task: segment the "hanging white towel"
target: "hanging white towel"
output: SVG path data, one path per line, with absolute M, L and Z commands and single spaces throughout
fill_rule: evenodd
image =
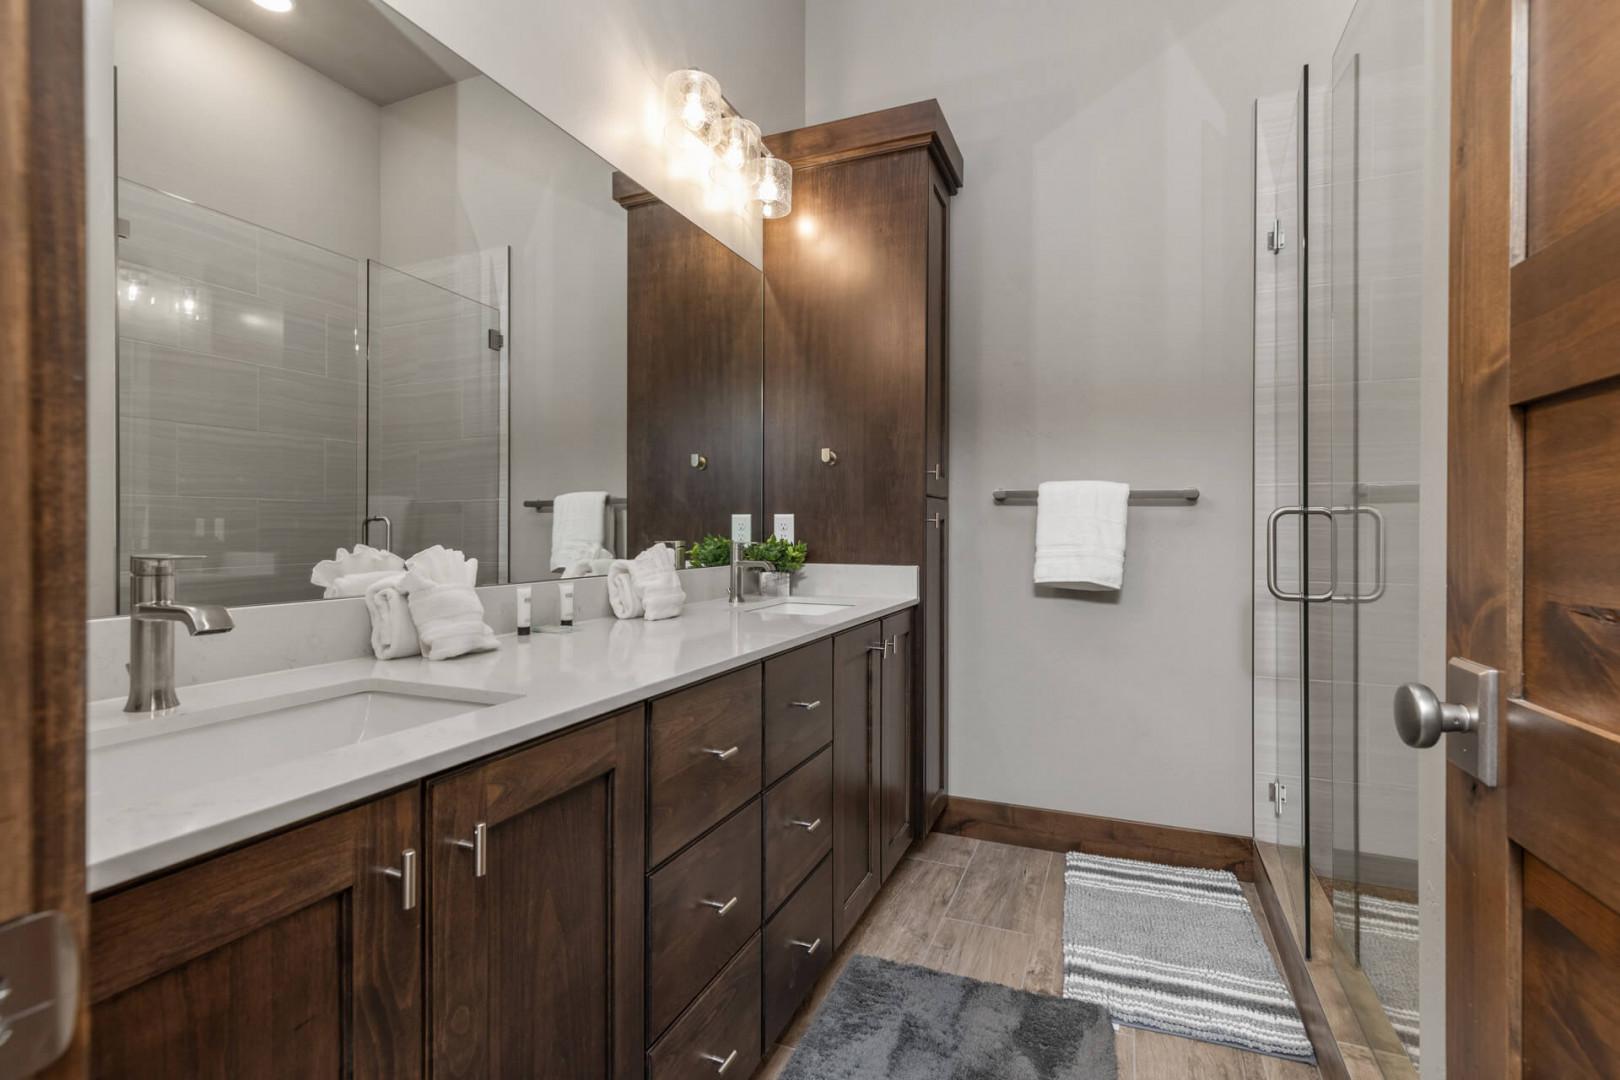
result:
M 604 547 L 605 529 L 604 516 L 608 495 L 604 490 L 563 493 L 554 499 L 550 559 L 551 571 L 561 571 L 580 561 L 600 557 L 596 554 Z
M 1122 584 L 1125 553 L 1129 485 L 1098 481 L 1041 482 L 1038 489 L 1034 583 L 1077 590 L 1118 590 Z
M 418 655 L 420 651 L 419 639 L 406 596 L 401 592 L 400 584 L 405 575 L 401 570 L 375 581 L 365 591 L 365 600 L 372 623 L 371 643 L 375 655 L 380 661 Z

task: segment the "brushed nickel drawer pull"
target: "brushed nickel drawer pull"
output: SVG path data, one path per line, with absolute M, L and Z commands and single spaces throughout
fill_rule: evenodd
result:
M 381 868 L 381 874 L 400 881 L 402 885 L 402 910 L 411 911 L 418 905 L 418 880 L 416 868 L 417 852 L 408 848 L 401 853 L 401 864 L 399 868 L 387 867 Z
M 927 471 L 929 476 L 934 479 L 944 479 L 942 464 L 937 464 Z
M 738 1056 L 738 1051 L 734 1049 L 725 1058 L 707 1053 L 700 1053 L 699 1057 L 703 1060 L 719 1064 L 715 1074 L 723 1074 L 731 1065 Z
M 804 829 L 808 832 L 813 832 L 821 826 L 823 820 L 819 817 L 812 820 L 798 819 L 791 820 L 790 824 Z
M 472 841 L 457 839 L 451 841 L 455 847 L 472 851 L 474 856 L 475 877 L 482 878 L 486 876 L 487 868 L 487 822 L 478 822 L 474 828 L 474 837 Z
M 877 651 L 887 655 L 889 647 L 887 642 L 881 641 L 867 645 L 868 651 Z
M 811 942 L 807 942 L 792 938 L 788 944 L 805 949 L 808 955 L 813 955 L 818 949 L 822 943 L 822 939 L 818 937 Z
M 821 700 L 817 699 L 812 701 L 794 701 L 790 702 L 790 706 L 810 711 L 819 708 L 822 704 Z
M 717 917 L 724 917 L 739 901 L 739 896 L 734 896 L 729 900 L 722 903 L 716 900 L 704 899 L 699 902 L 704 906 L 715 908 Z
M 704 748 L 702 752 L 713 755 L 719 760 L 723 761 L 727 760 L 739 752 L 740 747 L 736 745 L 724 750 L 713 748 Z

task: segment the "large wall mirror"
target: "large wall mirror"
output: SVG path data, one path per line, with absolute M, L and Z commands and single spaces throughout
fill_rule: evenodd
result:
M 192 555 L 179 584 L 182 596 L 234 606 L 319 599 L 312 566 L 361 541 L 405 555 L 438 543 L 478 559 L 481 585 L 595 573 L 653 541 L 728 532 L 732 513 L 760 514 L 762 287 L 760 271 L 683 217 L 649 197 L 561 129 L 376 0 L 304 0 L 281 12 L 251 0 L 114 0 L 117 128 L 117 339 L 116 382 L 118 434 L 116 468 L 117 536 L 92 537 L 93 557 L 117 560 L 117 596 L 95 597 L 95 615 L 125 608 L 128 555 L 158 551 Z M 598 492 L 607 494 L 597 523 L 576 512 Z

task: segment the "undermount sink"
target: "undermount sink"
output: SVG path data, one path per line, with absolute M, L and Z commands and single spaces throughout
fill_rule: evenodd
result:
M 367 679 L 254 699 L 249 697 L 154 718 L 137 718 L 90 734 L 87 791 L 90 800 L 121 804 L 149 795 L 215 782 L 382 737 L 514 699 L 516 695 L 380 679 Z
M 767 605 L 754 609 L 753 613 L 764 617 L 783 616 L 819 616 L 837 613 L 853 605 L 848 603 L 793 600 L 784 600 L 779 602 Z

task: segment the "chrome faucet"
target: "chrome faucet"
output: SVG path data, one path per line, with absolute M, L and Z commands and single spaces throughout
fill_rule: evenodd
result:
M 744 603 L 745 581 L 744 574 L 751 571 L 774 571 L 775 567 L 773 563 L 757 560 L 742 559 L 743 543 L 733 539 L 731 546 L 731 564 L 728 600 L 731 605 L 738 606 Z
M 131 555 L 130 560 L 130 624 L 129 693 L 123 711 L 134 713 L 161 714 L 179 706 L 174 684 L 174 624 L 183 624 L 190 635 L 223 633 L 235 626 L 229 611 L 223 606 L 182 604 L 174 600 L 176 561 L 201 555 Z

